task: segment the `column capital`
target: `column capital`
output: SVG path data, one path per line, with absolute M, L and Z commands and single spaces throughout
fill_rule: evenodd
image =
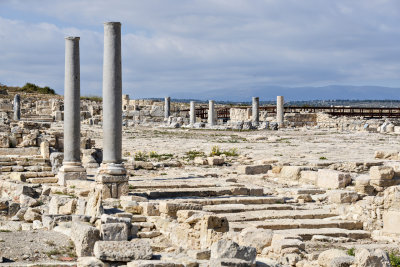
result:
M 80 40 L 80 37 L 72 36 L 68 36 L 64 38 L 66 39 L 64 40 L 78 41 Z

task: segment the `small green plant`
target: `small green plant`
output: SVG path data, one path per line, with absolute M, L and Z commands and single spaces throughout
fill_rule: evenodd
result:
M 139 152 L 135 152 L 134 156 L 134 160 L 137 161 L 146 161 L 148 160 L 148 156 L 146 155 L 147 154 L 141 151 L 137 151 Z
M 234 157 L 239 156 L 238 149 L 236 148 L 232 148 L 226 151 L 223 151 L 222 154 L 226 154 L 224 155 L 229 156 Z
M 28 93 L 35 93 L 46 94 L 50 94 L 54 95 L 56 94 L 55 91 L 47 86 L 43 87 L 38 86 L 32 83 L 26 83 L 23 87 L 19 88 L 18 92 L 19 91 L 20 91 Z
M 213 146 L 209 155 L 210 156 L 220 156 L 222 154 L 219 147 L 217 146 Z
M 355 247 L 351 248 L 347 250 L 347 254 L 350 256 L 355 256 L 355 248 L 353 248 Z
M 10 230 L 2 229 L 0 229 L 0 232 L 12 232 Z
M 323 156 L 318 159 L 322 160 L 326 160 L 328 159 L 324 156 Z
M 161 173 L 160 175 L 165 176 L 163 175 L 167 175 L 167 173 Z
M 392 250 L 389 254 L 389 256 L 390 262 L 393 267 L 400 267 L 400 258 L 399 254 L 393 251 Z
M 197 157 L 204 157 L 205 155 L 205 153 L 201 151 L 192 150 L 185 153 L 185 154 L 188 159 L 193 160 Z
M 132 190 L 134 189 L 134 186 L 133 185 L 129 185 L 129 189 Z
M 126 157 L 127 157 L 131 156 L 130 152 L 124 152 L 123 156 L 124 155 Z
M 93 101 L 98 102 L 102 102 L 102 97 L 100 96 L 81 96 L 80 99 L 83 100 Z
M 73 189 L 77 187 L 75 185 L 71 185 L 70 188 Z
M 219 156 L 223 154 L 227 156 L 232 156 L 230 157 L 238 156 L 239 154 L 237 148 L 232 148 L 228 150 L 221 151 L 219 147 L 217 146 L 213 146 L 211 151 L 209 155 L 210 156 Z

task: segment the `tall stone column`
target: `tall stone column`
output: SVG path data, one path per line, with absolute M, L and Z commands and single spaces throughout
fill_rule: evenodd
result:
M 214 126 L 216 124 L 215 119 L 216 115 L 215 117 L 215 104 L 214 100 L 209 100 L 209 104 L 208 117 L 208 122 L 209 126 Z
M 253 126 L 259 126 L 259 97 L 253 97 L 252 100 L 252 120 Z
M 170 97 L 165 97 L 165 101 L 164 114 L 165 119 L 168 119 L 170 116 L 170 104 L 171 100 Z
M 196 122 L 195 105 L 195 102 L 194 101 L 190 101 L 190 125 L 192 125 L 193 126 Z
M 276 110 L 277 122 L 280 127 L 283 126 L 284 122 L 284 97 L 282 96 L 277 96 L 277 103 Z
M 14 98 L 13 112 L 14 110 L 13 118 L 15 121 L 19 121 L 20 119 L 20 95 L 18 94 L 16 94 Z
M 126 175 L 126 170 L 122 163 L 122 75 L 121 52 L 121 22 L 106 22 L 104 25 L 104 47 L 103 70 L 103 87 L 102 91 L 103 95 L 103 161 L 96 176 L 96 180 L 102 191 L 103 198 L 118 198 L 122 195 L 128 194 L 128 178 Z
M 86 172 L 81 163 L 80 154 L 80 66 L 79 37 L 65 37 L 65 72 L 64 95 L 64 156 L 63 165 L 60 169 L 58 175 L 58 183 L 65 186 L 68 180 L 85 179 L 87 178 Z

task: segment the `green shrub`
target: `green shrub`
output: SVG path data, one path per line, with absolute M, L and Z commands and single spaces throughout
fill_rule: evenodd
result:
M 187 158 L 191 159 L 189 160 L 193 160 L 197 157 L 204 157 L 205 155 L 205 153 L 201 151 L 191 150 L 185 153 Z
M 347 254 L 350 256 L 355 256 L 355 248 L 353 248 L 355 247 L 351 248 L 347 250 Z
M 327 158 L 323 156 L 318 159 L 322 160 L 327 160 Z
M 137 161 L 147 161 L 148 159 L 148 155 L 145 155 L 147 154 L 141 151 L 137 151 L 139 152 L 135 152 L 134 156 L 134 160 Z
M 397 252 L 392 251 L 392 252 L 389 253 L 389 256 L 391 264 L 394 267 L 400 267 L 400 257 Z
M 217 146 L 213 146 L 211 151 L 209 155 L 210 156 L 219 156 L 223 154 L 227 156 L 238 156 L 239 154 L 237 148 L 232 148 L 228 150 L 221 151 L 219 147 Z
M 102 97 L 100 96 L 81 96 L 80 99 L 83 100 L 93 101 L 98 102 L 102 102 Z
M 32 83 L 27 83 L 17 91 L 20 91 L 28 93 L 35 93 L 46 94 L 50 94 L 54 95 L 56 94 L 54 89 L 51 89 L 51 88 L 47 86 L 43 87 L 38 86 Z

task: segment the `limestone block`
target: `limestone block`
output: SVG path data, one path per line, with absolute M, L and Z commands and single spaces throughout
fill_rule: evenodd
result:
M 244 260 L 238 259 L 228 258 L 224 258 L 222 259 L 211 259 L 209 263 L 210 265 L 208 266 L 219 267 L 223 267 L 227 266 L 232 267 L 252 267 L 255 265 L 252 263 Z
M 28 208 L 25 213 L 24 216 L 24 220 L 28 222 L 32 222 L 36 220 L 41 220 L 41 216 L 40 211 L 38 208 Z
M 398 210 L 387 210 L 389 211 L 385 211 L 383 215 L 383 230 L 385 233 L 392 234 L 400 234 L 400 229 L 399 225 L 400 217 L 400 211 Z
M 136 261 L 128 262 L 127 267 L 181 267 L 190 266 L 179 263 L 173 262 L 174 261 L 160 260 L 138 260 L 140 261 Z M 199 266 L 197 265 L 192 265 L 195 266 Z
M 355 258 L 355 263 L 356 263 L 358 267 L 368 267 L 372 266 L 387 267 L 391 267 L 390 260 L 388 254 L 384 251 L 380 249 L 376 249 L 375 251 L 370 251 L 364 248 L 359 251 L 357 251 Z
M 331 267 L 331 261 L 336 258 L 348 256 L 346 252 L 343 250 L 335 249 L 331 249 L 323 252 L 318 256 L 318 262 L 319 266 L 324 267 Z
M 247 246 L 241 246 L 234 242 L 230 240 L 226 240 L 224 239 L 214 243 L 211 247 L 211 259 L 237 259 L 244 260 L 249 262 L 254 263 L 257 255 L 257 251 L 256 248 Z
M 271 170 L 271 165 L 243 165 L 238 167 L 238 172 L 244 174 L 249 175 L 264 174 L 268 172 L 268 170 Z
M 357 193 L 352 191 L 338 190 L 333 190 L 329 192 L 328 193 L 328 198 L 330 202 L 339 204 L 346 203 L 353 203 L 357 201 L 358 199 L 358 195 Z
M 187 253 L 189 257 L 199 260 L 209 260 L 211 256 L 211 251 L 208 249 L 204 249 L 206 250 L 189 250 Z
M 377 180 L 392 179 L 394 176 L 394 171 L 393 167 L 389 166 L 374 166 L 370 168 L 370 176 L 371 180 Z
M 128 227 L 126 223 L 109 223 L 105 224 L 101 224 L 101 234 L 102 240 L 107 241 L 124 241 L 128 240 L 129 235 L 129 231 Z
M 300 179 L 301 171 L 302 171 L 302 167 L 298 166 L 283 166 L 281 170 L 280 171 L 280 177 L 285 179 L 298 180 Z
M 74 214 L 76 209 L 77 201 L 76 199 L 71 199 L 65 204 L 60 206 L 58 212 L 58 214 L 65 215 L 69 215 Z
M 202 210 L 202 205 L 193 203 L 176 203 L 164 201 L 163 201 L 159 203 L 159 212 L 167 215 L 171 217 L 176 217 L 177 213 L 177 211 L 182 210 Z
M 252 246 L 256 248 L 257 249 L 257 253 L 261 253 L 264 248 L 270 246 L 272 241 L 273 233 L 273 231 L 269 229 L 251 228 L 246 228 L 240 233 L 239 238 L 239 244 L 245 246 Z
M 96 228 L 84 223 L 78 222 L 73 222 L 71 228 L 71 238 L 75 245 L 77 257 L 88 256 L 93 256 L 93 248 L 95 244 L 100 238 L 100 231 Z
M 318 172 L 317 186 L 322 188 L 331 189 L 336 189 L 343 188 L 350 184 L 351 180 L 350 174 L 334 170 L 320 169 Z
M 20 201 L 20 205 L 23 207 L 34 207 L 39 205 L 39 202 L 35 199 L 29 196 L 25 195 L 20 195 L 19 199 Z
M 157 203 L 149 202 L 143 202 L 139 204 L 142 208 L 142 214 L 146 216 L 159 216 L 160 214 L 159 208 Z
M 195 157 L 194 162 L 194 164 L 201 165 L 207 165 L 208 163 L 207 159 L 206 159 L 202 157 Z
M 94 253 L 97 259 L 109 261 L 124 262 L 129 262 L 135 260 L 148 260 L 152 258 L 152 250 L 149 242 L 145 240 L 138 239 L 134 239 L 131 241 L 96 241 L 94 248 Z
M 316 171 L 301 171 L 300 174 L 300 181 L 305 183 L 309 183 L 315 185 L 317 184 L 318 174 L 318 172 Z
M 143 209 L 136 201 L 122 200 L 120 201 L 121 205 L 124 210 L 124 211 L 135 214 L 141 214 Z
M 53 195 L 49 203 L 49 214 L 59 214 L 59 207 L 64 205 L 68 203 L 71 199 L 71 197 L 67 196 L 61 196 Z
M 43 159 L 50 159 L 50 153 L 49 142 L 46 140 L 45 140 L 40 143 L 40 152 Z
M 223 157 L 217 156 L 213 156 L 215 157 L 208 157 L 207 160 L 208 161 L 208 165 L 213 166 L 219 166 L 223 165 L 225 161 Z
M 77 267 L 105 267 L 110 265 L 106 264 L 94 257 L 79 257 L 77 261 Z

